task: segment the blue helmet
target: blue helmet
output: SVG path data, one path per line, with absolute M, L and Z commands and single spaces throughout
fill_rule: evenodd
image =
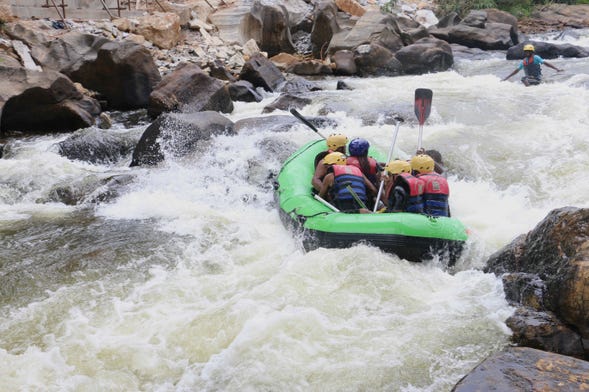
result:
M 362 138 L 355 138 L 350 142 L 348 147 L 350 155 L 353 156 L 365 156 L 368 154 L 368 150 L 370 146 L 369 142 L 366 140 Z

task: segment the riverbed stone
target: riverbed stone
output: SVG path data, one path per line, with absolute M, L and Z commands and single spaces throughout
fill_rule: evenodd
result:
M 519 392 L 538 391 L 579 391 L 586 390 L 589 386 L 589 362 L 570 357 L 560 355 L 530 348 L 518 347 L 513 347 L 492 355 L 487 358 L 466 376 L 456 384 L 452 391 L 456 392 L 501 391 Z

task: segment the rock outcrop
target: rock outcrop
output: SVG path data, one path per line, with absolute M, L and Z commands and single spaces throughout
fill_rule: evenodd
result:
M 37 132 L 68 132 L 93 125 L 101 110 L 98 101 L 81 93 L 73 82 L 66 76 L 54 71 L 41 72 L 28 70 L 24 68 L 5 67 L 0 65 L 0 101 L 1 113 L 0 132 L 17 131 L 26 133 Z
M 454 392 L 497 391 L 523 392 L 528 391 L 579 391 L 586 390 L 589 384 L 589 362 L 583 361 L 573 358 L 529 348 L 510 348 L 504 351 L 491 355 L 460 381 L 452 390 Z
M 547 313 L 545 315 L 534 313 L 534 317 L 527 317 L 531 312 L 522 311 L 522 315 L 529 318 L 529 323 L 513 320 L 511 324 L 520 328 L 514 332 L 516 337 L 521 336 L 521 343 L 532 342 L 536 347 L 570 355 L 589 357 L 589 209 L 566 207 L 553 211 L 530 232 L 517 238 L 509 245 L 492 255 L 488 261 L 485 270 L 502 276 L 504 283 L 507 299 L 516 305 L 525 307 L 534 312 Z M 571 333 L 567 332 L 568 340 L 562 341 L 562 334 L 553 334 L 553 339 L 546 339 L 545 327 L 537 329 L 538 339 L 531 336 L 527 325 L 538 325 L 537 318 L 549 319 L 553 315 L 566 327 L 570 329 Z M 580 346 L 584 348 L 584 353 L 579 353 Z

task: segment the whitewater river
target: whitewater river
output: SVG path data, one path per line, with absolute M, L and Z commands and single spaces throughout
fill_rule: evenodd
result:
M 339 122 L 339 127 L 322 129 L 323 133 L 340 132 L 366 138 L 386 152 L 391 143 L 394 126 L 377 113 L 402 113 L 407 119 L 400 130 L 394 155 L 405 158 L 415 150 L 419 127 L 412 112 L 415 88 L 434 90 L 432 113 L 423 129 L 423 146 L 440 150 L 448 167 L 452 214 L 467 225 L 472 233 L 466 252 L 452 271 L 436 260 L 418 265 L 366 246 L 303 253 L 299 240 L 282 227 L 267 175 L 278 172 L 285 153 L 270 152 L 267 145 L 299 146 L 318 136 L 302 124 L 282 133 L 243 131 L 237 136 L 219 136 L 192 155 L 151 168 L 129 168 L 130 157 L 114 165 L 96 165 L 69 160 L 57 154 L 56 144 L 69 135 L 6 139 L 5 157 L 0 162 L 0 391 L 446 391 L 490 353 L 509 344 L 510 332 L 504 323 L 512 311 L 505 300 L 500 279 L 481 271 L 488 256 L 532 228 L 552 209 L 565 206 L 589 207 L 589 59 L 553 59 L 563 74 L 544 67 L 548 83 L 527 89 L 519 82 L 522 72 L 506 83 L 499 80 L 516 66 L 499 53 L 474 61 L 458 60 L 453 70 L 429 75 L 366 79 L 344 79 L 354 90 L 336 91 L 334 79 L 320 81 L 324 91 L 313 93 L 313 103 L 300 111 L 310 117 L 325 113 Z M 80 189 L 97 177 L 125 173 L 135 176 L 117 198 L 104 203 L 88 200 L 73 206 L 51 201 L 53 189 L 66 183 Z M 262 108 L 277 97 L 269 94 L 262 103 L 237 103 L 231 120 L 261 115 Z M 118 123 L 111 132 L 143 132 L 144 124 L 128 130 Z M 589 47 L 588 33 L 566 41 Z

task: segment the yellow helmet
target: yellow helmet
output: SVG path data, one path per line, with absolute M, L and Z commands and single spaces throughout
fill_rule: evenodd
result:
M 348 139 L 345 135 L 339 134 L 332 134 L 326 139 L 328 149 L 332 150 L 334 151 L 338 149 L 338 148 L 345 147 L 348 141 Z
M 392 174 L 406 173 L 410 173 L 411 171 L 411 165 L 409 162 L 401 160 L 393 160 L 388 163 L 385 167 L 386 172 Z
M 411 166 L 412 170 L 416 171 L 421 174 L 433 172 L 435 165 L 434 161 L 429 155 L 423 154 L 419 154 L 411 158 Z
M 334 164 L 339 165 L 346 165 L 346 157 L 343 153 L 337 152 L 333 152 L 327 155 L 326 155 L 323 161 L 326 164 L 330 164 L 330 165 Z
M 524 44 L 523 51 L 530 51 L 534 52 L 535 50 L 534 46 L 531 44 L 526 44 L 525 46 Z

